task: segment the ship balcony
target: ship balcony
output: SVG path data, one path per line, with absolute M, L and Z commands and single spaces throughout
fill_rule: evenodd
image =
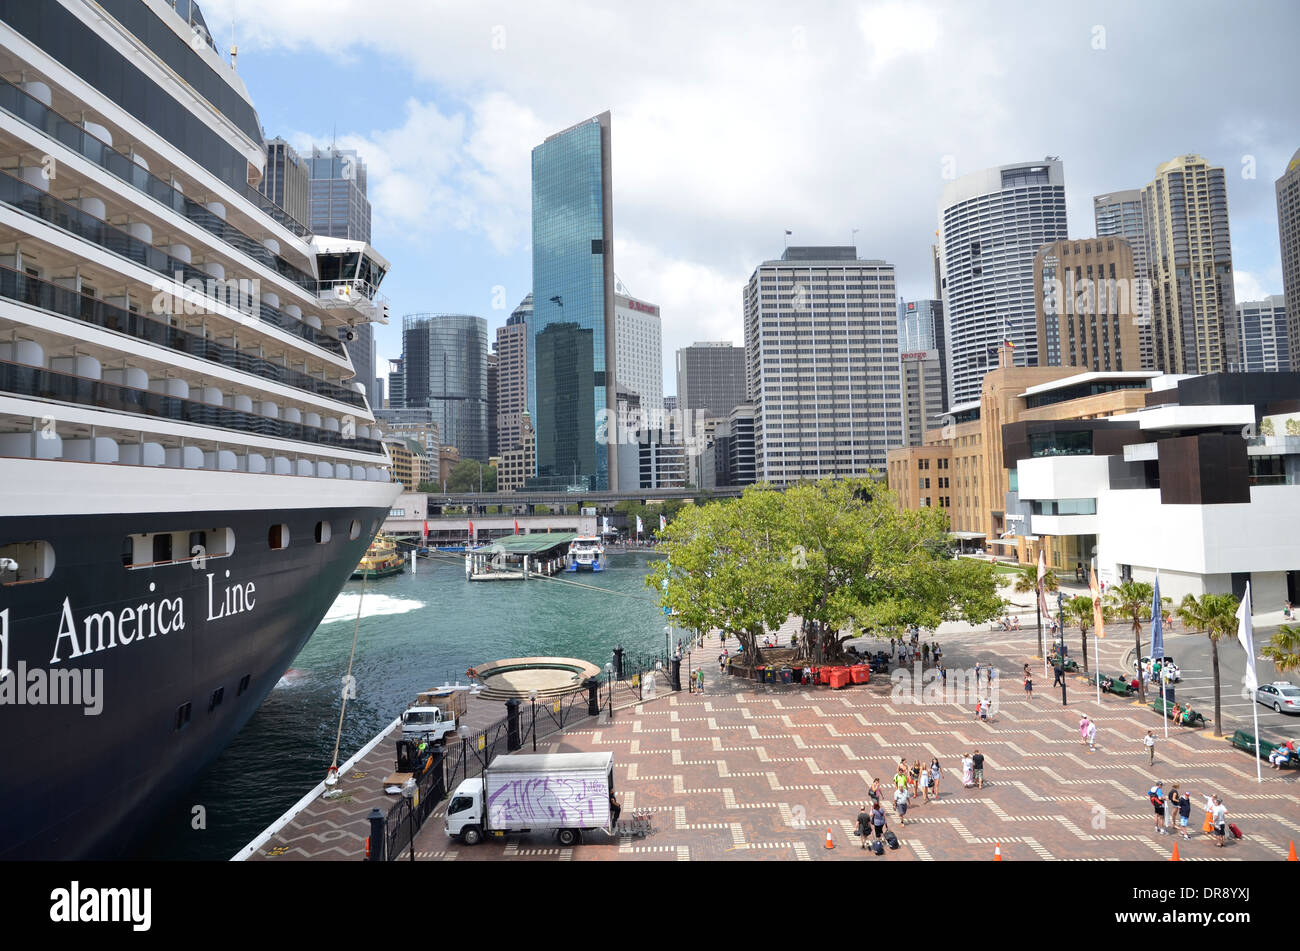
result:
M 82 417 L 77 419 L 6 412 L 0 415 L 0 459 L 8 458 L 189 469 L 378 482 L 392 482 L 387 459 L 347 458 L 266 440 L 242 441 L 219 432 L 181 432 L 182 427 L 160 421 L 126 418 L 89 410 L 62 415 Z
M 12 332 L 10 342 L 0 342 L 0 393 L 171 420 L 362 453 L 384 455 L 378 428 L 351 415 L 321 415 L 319 406 L 273 401 L 258 393 L 231 387 L 227 380 L 179 375 L 176 366 L 139 359 L 104 361 L 104 352 L 77 341 L 35 334 L 41 340 L 19 337 Z M 57 346 L 47 356 L 46 345 Z
M 101 363 L 123 358 L 123 353 L 148 354 L 160 346 L 174 352 L 154 357 L 166 364 L 182 354 L 211 364 L 216 372 L 240 371 L 252 376 L 344 404 L 368 416 L 365 399 L 353 382 L 340 376 L 330 377 L 327 372 L 338 369 L 321 361 L 313 367 L 305 359 L 295 365 L 289 362 L 301 355 L 287 349 L 273 350 L 264 345 L 265 337 L 242 327 L 224 336 L 215 336 L 205 319 L 163 318 L 141 313 L 41 279 L 0 264 L 0 314 L 8 301 L 92 325 L 109 333 L 101 334 L 70 327 L 66 330 L 84 339 L 97 338 L 114 353 L 101 354 Z M 0 317 L 0 327 L 7 326 L 16 333 L 18 325 Z M 24 327 L 37 322 L 34 316 Z M 80 283 L 70 277 L 66 283 Z M 136 341 L 152 346 L 140 347 Z
M 282 305 L 278 294 L 260 289 L 260 283 L 226 267 L 228 262 L 214 257 L 197 261 L 190 247 L 180 241 L 156 248 L 153 229 L 145 222 L 120 221 L 121 227 L 107 222 L 112 213 L 102 198 L 83 195 L 72 204 L 51 194 L 39 166 L 26 165 L 18 169 L 0 170 L 0 224 L 6 210 L 25 214 L 52 227 L 49 232 L 10 220 L 9 227 L 26 235 L 16 248 L 42 268 L 70 267 L 104 276 L 102 281 L 118 287 L 125 283 L 134 300 L 166 312 L 202 313 L 211 318 L 229 320 L 250 328 L 267 328 L 267 335 L 285 344 L 306 341 L 346 366 L 348 360 L 335 331 L 324 329 L 321 317 L 289 302 Z M 42 261 L 39 251 L 51 256 L 52 262 Z

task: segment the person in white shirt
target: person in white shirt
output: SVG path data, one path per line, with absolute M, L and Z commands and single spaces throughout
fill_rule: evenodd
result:
M 1087 740 L 1090 751 L 1095 751 L 1095 744 L 1097 733 L 1097 727 L 1095 721 L 1090 721 L 1087 730 Z
M 1217 795 L 1213 797 L 1212 821 L 1217 847 L 1223 847 L 1226 843 L 1226 807 Z
M 1149 730 L 1144 739 L 1144 744 L 1147 749 L 1149 756 L 1149 765 L 1154 764 L 1154 753 L 1156 741 L 1153 732 Z
M 906 784 L 895 787 L 894 799 L 897 813 L 899 817 L 900 825 L 905 825 L 905 817 L 907 810 L 910 796 Z

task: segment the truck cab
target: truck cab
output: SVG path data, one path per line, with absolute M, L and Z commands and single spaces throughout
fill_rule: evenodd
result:
M 476 845 L 482 840 L 484 823 L 483 796 L 483 778 L 473 778 L 462 781 L 456 788 L 449 800 L 446 813 L 445 830 L 448 836 L 459 839 L 466 845 Z
M 455 715 L 437 706 L 416 705 L 408 708 L 401 716 L 403 737 L 423 737 L 431 741 L 440 739 L 457 728 Z

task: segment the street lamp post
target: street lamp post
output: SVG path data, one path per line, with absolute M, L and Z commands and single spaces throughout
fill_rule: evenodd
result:
M 610 662 L 606 662 L 605 669 L 607 676 L 608 698 L 608 709 L 610 721 L 612 719 L 612 697 L 614 684 L 613 679 L 613 664 Z
M 531 726 L 533 751 L 536 752 L 537 745 L 536 726 L 536 701 L 537 693 L 536 689 L 531 689 L 529 694 L 531 705 Z

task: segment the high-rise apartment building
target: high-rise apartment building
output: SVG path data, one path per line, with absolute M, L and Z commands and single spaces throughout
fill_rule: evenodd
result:
M 758 479 L 781 484 L 830 476 L 857 476 L 884 470 L 887 449 L 903 443 L 895 272 L 893 266 L 881 260 L 858 260 L 855 247 L 788 247 L 781 258 L 760 264 L 743 290 L 748 395 L 756 407 L 756 448 Z
M 656 427 L 661 425 L 663 406 L 663 368 L 661 316 L 659 306 L 622 294 L 615 294 L 615 328 L 617 385 L 637 393 L 641 399 L 642 410 L 650 424 Z
M 1036 331 L 1039 365 L 1084 367 L 1098 371 L 1141 370 L 1141 328 L 1132 250 L 1124 238 L 1115 237 L 1052 242 L 1040 249 L 1034 260 Z
M 500 451 L 499 445 L 498 422 L 498 406 L 497 402 L 499 383 L 499 358 L 495 352 L 488 352 L 487 357 L 487 387 L 488 401 L 487 406 L 488 448 L 489 458 L 498 456 Z
M 405 372 L 405 408 L 432 408 L 444 444 L 457 447 L 461 459 L 475 459 L 482 462 L 489 458 L 487 344 L 486 320 L 472 315 L 414 314 L 403 317 L 403 364 Z
M 1142 193 L 1141 189 L 1130 189 L 1094 197 L 1094 218 L 1097 237 L 1122 237 L 1127 241 L 1132 253 L 1134 275 L 1137 281 L 1135 288 L 1137 294 L 1136 305 L 1139 336 L 1139 355 L 1142 370 L 1154 368 L 1154 348 L 1151 314 L 1151 278 L 1148 260 L 1148 242 L 1146 221 L 1143 210 Z
M 1300 372 L 1300 149 L 1291 158 L 1285 173 L 1276 181 L 1276 192 L 1285 304 L 1290 369 Z
M 979 399 L 980 382 L 989 369 L 998 366 L 1001 348 L 1008 342 L 1014 344 L 1014 365 L 1031 366 L 1039 364 L 1035 323 L 1034 257 L 1042 245 L 1068 237 L 1062 162 L 1050 157 L 1040 162 L 1005 165 L 968 174 L 944 186 L 939 206 L 940 268 L 946 335 L 948 398 L 955 405 Z
M 307 164 L 284 139 L 277 137 L 267 141 L 267 156 L 266 171 L 258 187 L 261 192 L 269 198 L 291 217 L 304 225 L 309 225 L 309 190 L 310 172 Z
M 942 416 L 947 405 L 944 395 L 945 388 L 940 351 L 934 349 L 900 352 L 901 392 L 901 408 L 905 445 L 913 446 L 921 444 L 925 430 L 934 426 Z
M 1158 166 L 1154 180 L 1143 189 L 1143 211 L 1148 227 L 1148 260 L 1151 271 L 1155 367 L 1171 374 L 1198 374 L 1240 370 L 1240 362 L 1224 169 L 1213 167 L 1200 155 L 1187 154 Z
M 697 342 L 688 347 L 680 348 L 676 354 L 676 374 L 677 400 L 684 416 L 701 415 L 714 418 L 726 418 L 732 408 L 746 401 L 746 371 L 745 348 L 733 345 L 728 341 L 715 342 Z
M 1271 295 L 1259 301 L 1239 302 L 1237 306 L 1238 332 L 1242 357 L 1242 368 L 1244 372 L 1268 372 L 1289 371 L 1289 330 L 1285 295 Z
M 496 421 L 499 455 L 521 446 L 523 414 L 527 413 L 527 314 L 525 307 L 531 310 L 531 294 L 513 312 L 505 325 L 497 329 L 494 347 L 497 360 Z
M 617 489 L 616 441 L 597 438 L 597 419 L 615 416 L 616 347 L 613 253 L 610 114 L 606 112 L 547 138 L 532 151 L 533 314 L 528 320 L 528 401 L 537 439 L 535 487 L 560 489 L 580 485 L 592 490 Z
M 401 358 L 389 359 L 388 392 L 387 408 L 399 409 L 405 407 L 405 379 L 404 364 Z

